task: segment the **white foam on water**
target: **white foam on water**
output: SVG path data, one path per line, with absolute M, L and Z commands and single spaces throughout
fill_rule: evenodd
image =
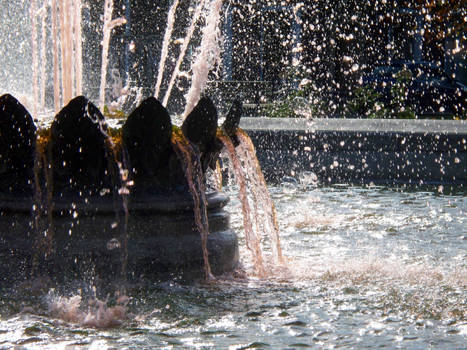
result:
M 375 256 L 370 256 L 347 258 L 334 258 L 330 256 L 315 258 L 303 258 L 287 256 L 287 261 L 282 269 L 270 269 L 271 273 L 268 278 L 273 279 L 286 280 L 290 282 L 305 282 L 320 281 L 346 285 L 350 282 L 356 284 L 371 284 L 387 286 L 405 285 L 422 287 L 427 285 L 432 287 L 444 285 L 454 288 L 467 288 L 467 269 L 463 268 L 452 269 L 444 266 L 436 266 L 424 263 L 407 263 L 395 257 L 389 258 L 383 258 Z
M 55 295 L 53 291 L 47 295 L 47 303 L 48 311 L 51 317 L 59 319 L 68 323 L 78 324 L 85 327 L 96 328 L 107 328 L 118 327 L 128 318 L 127 305 L 130 299 L 124 295 L 118 296 L 113 306 L 109 306 L 108 298 L 104 301 L 94 298 L 84 302 L 81 295 L 75 295 L 68 297 Z

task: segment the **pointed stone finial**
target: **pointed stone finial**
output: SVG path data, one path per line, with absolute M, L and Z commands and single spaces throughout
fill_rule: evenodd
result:
M 84 195 L 92 195 L 98 193 L 103 188 L 109 188 L 113 187 L 111 174 L 115 167 L 115 160 L 111 149 L 106 141 L 106 133 L 107 128 L 104 121 L 104 117 L 95 105 L 81 95 L 70 101 L 56 116 L 51 126 L 51 136 L 50 143 L 52 156 L 54 193 L 74 193 L 78 192 Z
M 0 191 L 7 193 L 23 193 L 28 195 L 32 195 L 33 181 L 34 156 L 36 139 L 36 128 L 30 114 L 20 102 L 10 94 L 6 94 L 0 97 Z
M 236 147 L 239 143 L 238 139 L 236 135 L 243 112 L 242 102 L 238 99 L 233 102 L 231 107 L 229 111 L 226 116 L 224 123 L 222 124 L 222 128 L 226 134 L 230 137 Z
M 216 138 L 218 118 L 217 111 L 212 101 L 207 97 L 202 97 L 192 111 L 186 118 L 182 126 L 182 132 L 191 142 L 197 146 L 200 152 L 202 167 L 204 171 L 208 168 L 207 167 L 212 165 L 212 153 L 218 153 L 219 143 Z

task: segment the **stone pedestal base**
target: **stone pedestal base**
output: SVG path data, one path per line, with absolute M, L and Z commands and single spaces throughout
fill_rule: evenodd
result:
M 57 279 L 78 278 L 85 276 L 95 276 L 103 279 L 120 277 L 122 266 L 122 233 L 124 222 L 124 213 L 115 211 L 116 206 L 112 200 L 88 199 L 87 203 L 67 198 L 55 201 L 53 220 L 49 223 L 47 218 L 41 218 L 42 228 L 51 224 L 52 241 L 52 251 L 46 256 L 36 248 L 37 231 L 34 227 L 32 211 L 32 202 L 31 198 L 15 199 L 4 198 L 0 203 L 0 259 L 2 263 L 0 269 L 4 281 L 27 278 L 32 270 L 33 260 L 37 261 L 37 272 Z M 204 276 L 203 261 L 200 236 L 195 225 L 192 199 L 187 195 L 167 195 L 130 199 L 127 232 L 127 278 L 131 280 L 140 278 L 163 279 L 178 277 L 188 280 Z M 231 271 L 236 267 L 239 258 L 237 236 L 229 227 L 229 216 L 223 209 L 229 198 L 218 193 L 208 195 L 208 218 L 210 230 L 208 241 L 209 260 L 214 274 L 219 274 Z

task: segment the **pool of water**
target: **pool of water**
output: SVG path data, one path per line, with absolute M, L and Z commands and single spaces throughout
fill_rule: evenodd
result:
M 320 348 L 361 349 L 389 348 L 416 349 L 466 349 L 467 339 L 467 205 L 465 193 L 444 194 L 437 191 L 400 191 L 395 189 L 336 186 L 323 188 L 310 185 L 305 182 L 290 182 L 270 189 L 278 214 L 283 249 L 288 265 L 265 280 L 248 277 L 231 278 L 212 284 L 183 285 L 175 282 L 147 283 L 129 288 L 126 295 L 131 299 L 118 300 L 112 295 L 105 306 L 89 297 L 92 293 L 81 288 L 82 300 L 77 287 L 49 290 L 45 282 L 43 287 L 2 285 L 0 296 L 0 348 L 131 348 L 256 349 L 260 348 L 281 349 Z M 239 204 L 233 191 L 228 209 L 232 214 L 232 225 L 240 233 L 243 223 Z M 246 274 L 250 271 L 247 255 L 241 246 Z

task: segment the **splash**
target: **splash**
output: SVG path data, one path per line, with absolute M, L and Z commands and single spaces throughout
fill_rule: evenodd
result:
M 423 263 L 404 263 L 400 259 L 392 258 L 382 258 L 378 256 L 370 256 L 337 259 L 326 257 L 319 259 L 310 260 L 306 258 L 300 258 L 296 257 L 292 261 L 294 268 L 291 272 L 290 278 L 295 281 L 305 281 L 316 280 L 330 282 L 338 284 L 344 284 L 351 283 L 361 285 L 381 285 L 389 287 L 399 284 L 430 287 L 448 285 L 454 288 L 463 288 L 467 287 L 467 270 L 463 268 L 450 269 L 440 266 L 433 266 Z
M 219 27 L 220 17 L 220 12 L 222 5 L 222 0 L 213 0 L 210 5 L 210 11 L 206 18 L 206 25 L 203 30 L 203 34 L 201 44 L 199 48 L 199 52 L 192 66 L 192 73 L 193 71 L 191 86 L 186 96 L 186 102 L 184 114 L 185 118 L 190 113 L 198 101 L 207 81 L 209 72 L 213 69 L 216 64 L 219 63 L 221 50 L 219 41 L 220 41 Z
M 70 297 L 56 296 L 52 290 L 47 297 L 47 308 L 50 316 L 61 320 L 70 323 L 78 324 L 85 327 L 96 328 L 112 328 L 120 326 L 127 318 L 127 305 L 130 300 L 126 295 L 118 296 L 114 306 L 109 306 L 109 296 L 103 301 L 96 298 L 89 300 L 86 307 L 83 307 L 82 295 L 75 295 Z M 83 312 L 83 308 L 88 309 Z
M 118 194 L 120 195 L 124 218 L 120 236 L 121 240 L 121 261 L 122 265 L 121 270 L 121 274 L 123 278 L 126 278 L 127 271 L 128 253 L 128 222 L 129 218 L 128 199 L 130 193 L 129 189 L 133 184 L 128 178 L 128 171 L 121 162 L 117 162 L 118 167 L 118 171 L 120 182 L 120 186 L 118 190 Z M 116 205 L 116 211 L 117 221 L 119 218 L 119 212 L 117 204 Z M 119 201 L 114 201 L 116 203 Z
M 194 203 L 194 210 L 195 222 L 201 237 L 202 248 L 205 272 L 206 280 L 210 281 L 215 279 L 211 271 L 207 246 L 207 241 L 209 233 L 209 225 L 207 215 L 207 203 L 205 194 L 204 175 L 201 166 L 199 155 L 190 143 L 181 132 L 174 132 L 172 134 L 171 141 L 173 148 L 176 153 L 178 158 L 182 162 L 185 174 Z
M 158 73 L 155 90 L 154 97 L 158 98 L 160 87 L 164 73 L 165 63 L 168 53 L 168 48 L 172 34 L 174 24 L 175 16 L 175 12 L 179 4 L 179 0 L 175 0 L 170 8 L 167 19 L 167 25 L 166 30 L 164 36 L 162 48 L 161 53 L 161 57 L 159 63 Z

